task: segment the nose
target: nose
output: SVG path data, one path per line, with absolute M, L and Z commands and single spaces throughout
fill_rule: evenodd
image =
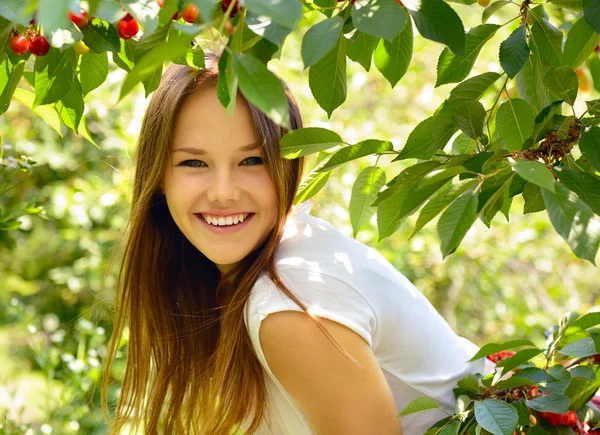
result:
M 226 169 L 221 170 L 216 170 L 208 182 L 209 184 L 207 188 L 207 200 L 212 203 L 217 203 L 217 202 L 225 204 L 229 201 L 236 203 L 238 203 L 240 199 L 240 188 L 234 172 Z

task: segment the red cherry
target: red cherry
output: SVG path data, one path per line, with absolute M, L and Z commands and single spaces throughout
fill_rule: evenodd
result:
M 234 18 L 236 16 L 240 9 L 239 2 L 240 1 L 236 0 L 236 2 L 230 13 L 230 18 Z M 226 12 L 233 0 L 222 0 L 222 9 L 223 13 L 227 13 Z
M 127 15 L 121 20 L 128 22 L 132 20 L 133 19 L 133 15 L 132 17 L 128 12 Z
M 594 51 L 596 52 L 600 52 L 600 43 L 595 47 Z
M 600 363 L 600 354 L 597 354 L 593 356 L 594 363 L 595 362 Z
M 487 359 L 497 363 L 499 360 L 511 357 L 515 355 L 515 352 L 507 351 L 501 351 L 487 356 Z
M 30 49 L 31 53 L 37 56 L 43 56 L 47 54 L 50 48 L 49 43 L 43 35 L 36 35 L 31 39 L 30 44 Z
M 16 35 L 10 38 L 9 45 L 11 49 L 15 54 L 19 55 L 23 55 L 29 50 L 30 42 L 25 36 L 21 35 Z
M 194 23 L 196 20 L 198 16 L 199 10 L 200 9 L 193 4 L 191 2 L 186 8 L 183 13 L 182 16 L 184 20 L 185 21 L 189 23 Z
M 123 39 L 130 39 L 138 33 L 139 29 L 139 25 L 135 19 L 132 19 L 128 21 L 120 20 L 119 22 L 118 35 Z
M 82 28 L 88 25 L 88 22 L 87 13 L 84 9 L 80 9 L 80 15 L 78 15 L 70 11 L 67 12 L 68 17 L 77 27 Z
M 161 8 L 162 8 L 164 4 L 164 0 L 157 0 L 157 2 Z M 174 20 L 178 19 L 178 12 L 175 12 L 173 16 L 172 15 L 172 20 Z
M 565 425 L 571 427 L 576 425 L 578 421 L 577 415 L 572 411 L 567 412 L 569 413 L 559 414 L 548 412 L 539 412 L 539 415 L 549 422 L 549 424 L 553 426 L 561 425 Z

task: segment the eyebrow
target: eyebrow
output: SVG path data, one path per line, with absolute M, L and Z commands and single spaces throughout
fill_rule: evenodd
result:
M 179 148 L 173 151 L 174 152 L 184 152 L 196 155 L 204 155 L 209 154 L 204 149 L 200 148 Z M 244 151 L 250 151 L 259 148 L 257 143 L 253 143 L 242 147 L 237 150 L 241 152 Z

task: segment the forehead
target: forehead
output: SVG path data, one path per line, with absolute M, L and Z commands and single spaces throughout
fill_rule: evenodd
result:
M 256 140 L 249 108 L 244 100 L 238 93 L 234 110 L 232 117 L 228 115 L 226 110 L 218 99 L 216 88 L 211 88 L 200 90 L 189 96 L 183 104 L 175 121 L 173 143 L 181 145 L 196 145 L 206 148 L 227 146 L 236 147 L 254 142 Z

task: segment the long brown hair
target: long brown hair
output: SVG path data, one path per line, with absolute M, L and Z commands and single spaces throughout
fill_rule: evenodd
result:
M 114 327 L 105 364 L 101 398 L 104 415 L 110 427 L 109 434 L 118 434 L 126 424 L 132 424 L 135 433 L 143 421 L 145 434 L 157 434 L 160 420 L 164 434 L 227 435 L 240 428 L 250 411 L 254 412 L 247 434 L 254 433 L 266 415 L 266 389 L 263 369 L 255 353 L 244 320 L 244 308 L 257 279 L 264 273 L 307 313 L 307 308 L 283 283 L 275 270 L 274 254 L 282 236 L 286 220 L 292 211 L 293 201 L 303 173 L 304 157 L 283 160 L 280 151 L 280 139 L 288 131 L 273 122 L 261 111 L 247 101 L 263 160 L 274 184 L 278 200 L 278 216 L 274 229 L 262 244 L 222 277 L 215 264 L 189 242 L 173 221 L 159 187 L 169 161 L 174 122 L 185 99 L 196 91 L 217 86 L 219 75 L 217 55 L 208 54 L 207 68 L 197 68 L 176 64 L 168 66 L 146 109 L 137 145 L 132 203 L 115 295 Z M 116 409 L 114 425 L 110 422 L 107 393 L 111 370 L 115 361 L 126 323 L 129 329 L 126 368 Z M 287 94 L 291 129 L 302 128 L 302 119 L 296 102 L 287 85 L 281 81 Z M 310 316 L 339 351 L 348 355 L 314 316 Z M 228 286 L 233 291 L 228 301 L 220 296 Z

